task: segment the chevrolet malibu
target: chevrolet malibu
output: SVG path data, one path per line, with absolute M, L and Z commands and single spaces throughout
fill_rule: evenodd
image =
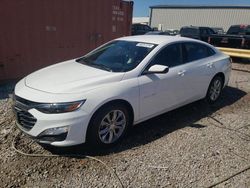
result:
M 96 147 L 111 146 L 120 141 L 130 126 L 134 125 L 153 117 L 187 104 L 204 98 L 208 103 L 212 104 L 218 100 L 223 88 L 228 84 L 231 67 L 231 62 L 229 57 L 208 44 L 197 40 L 179 37 L 146 35 L 120 38 L 105 44 L 82 57 L 56 64 L 34 72 L 23 79 L 16 85 L 14 93 L 14 111 L 17 121 L 17 127 L 40 143 L 47 144 L 59 147 L 76 145 L 86 142 Z

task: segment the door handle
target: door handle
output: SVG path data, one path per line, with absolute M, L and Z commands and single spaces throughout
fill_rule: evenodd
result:
M 179 76 L 184 76 L 186 71 L 184 70 L 180 71 L 178 73 Z

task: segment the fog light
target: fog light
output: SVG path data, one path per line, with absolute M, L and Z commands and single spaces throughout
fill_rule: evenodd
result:
M 45 141 L 49 142 L 62 141 L 66 139 L 69 129 L 69 128 L 70 127 L 67 126 L 63 127 L 51 128 L 44 131 L 37 137 L 38 141 Z
M 64 126 L 66 127 L 62 127 L 52 128 L 48 129 L 42 132 L 39 136 L 52 135 L 57 135 L 61 134 L 66 133 L 68 132 L 69 128 L 68 126 Z

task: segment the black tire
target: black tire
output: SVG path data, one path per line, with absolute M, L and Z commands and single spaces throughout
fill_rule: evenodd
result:
M 110 103 L 102 107 L 95 113 L 90 122 L 87 133 L 87 143 L 89 146 L 89 147 L 93 149 L 97 147 L 98 148 L 107 148 L 112 146 L 118 143 L 123 138 L 127 131 L 131 123 L 131 117 L 129 112 L 125 105 L 117 103 Z M 114 142 L 110 143 L 104 143 L 100 135 L 102 125 L 101 124 L 104 120 L 105 117 L 109 114 L 113 112 L 114 114 L 114 111 L 122 112 L 126 120 L 126 121 L 124 125 L 125 126 L 120 136 Z M 113 135 L 114 137 L 114 132 Z
M 222 77 L 218 75 L 219 76 L 215 76 L 212 80 L 209 86 L 207 93 L 205 100 L 206 98 L 206 100 L 209 104 L 213 104 L 217 102 L 219 99 L 220 98 L 224 83 Z M 217 82 L 217 84 L 220 83 L 220 87 L 217 88 L 217 94 L 216 96 L 212 96 L 216 94 L 212 93 L 214 92 L 216 88 L 214 88 Z

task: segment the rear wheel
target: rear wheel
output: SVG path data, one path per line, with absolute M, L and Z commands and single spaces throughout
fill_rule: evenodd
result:
M 106 147 L 111 146 L 119 142 L 125 134 L 127 130 L 130 123 L 130 119 L 129 112 L 125 106 L 121 104 L 109 104 L 111 105 L 106 105 L 99 110 L 97 112 L 94 116 L 89 126 L 88 134 L 87 137 L 88 141 L 91 145 L 92 146 Z
M 212 104 L 216 102 L 219 98 L 221 94 L 223 86 L 223 79 L 219 76 L 215 76 L 217 77 L 214 77 L 210 84 L 207 92 L 206 99 L 209 104 Z

